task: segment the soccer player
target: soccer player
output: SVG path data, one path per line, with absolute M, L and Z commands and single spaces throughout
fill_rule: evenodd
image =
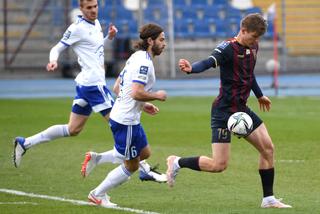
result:
M 110 171 L 104 180 L 94 189 L 89 193 L 88 197 L 89 201 L 102 206 L 108 207 L 117 205 L 111 202 L 107 194 L 110 190 L 127 181 L 134 172 L 138 169 L 140 161 L 146 159 L 150 156 L 151 150 L 145 133 L 140 120 L 142 111 L 152 115 L 156 115 L 159 111 L 158 107 L 149 102 L 154 100 L 165 101 L 167 97 L 165 90 L 160 90 L 153 92 L 152 89 L 156 79 L 155 72 L 152 60 L 156 56 L 160 55 L 165 47 L 165 35 L 162 28 L 155 24 L 146 24 L 140 28 L 140 40 L 136 45 L 137 51 L 131 55 L 122 71 L 116 81 L 114 88 L 118 95 L 115 102 L 114 106 L 111 111 L 109 121 L 115 142 L 113 151 L 114 155 L 125 162 L 111 171 Z
M 230 148 L 231 136 L 230 132 L 227 128 L 227 122 L 229 117 L 232 113 L 240 111 L 248 113 L 251 117 L 253 121 L 253 130 L 245 139 L 253 146 L 257 149 L 260 155 L 259 162 L 259 173 L 261 178 L 263 193 L 263 197 L 261 205 L 262 208 L 290 208 L 291 206 L 283 203 L 279 200 L 275 198 L 273 191 L 274 176 L 275 172 L 274 167 L 274 146 L 264 123 L 247 105 L 247 100 L 252 90 L 257 98 L 261 110 L 265 111 L 269 111 L 271 107 L 271 102 L 269 98 L 263 94 L 255 78 L 254 71 L 257 55 L 259 38 L 265 33 L 267 26 L 266 22 L 261 15 L 257 14 L 249 14 L 241 20 L 240 30 L 237 36 L 224 41 L 216 47 L 208 58 L 191 64 L 185 59 L 179 59 L 179 67 L 181 71 L 188 74 L 199 73 L 211 68 L 215 68 L 220 66 L 220 91 L 218 96 L 213 103 L 211 111 L 212 145 L 212 156 L 180 157 L 172 155 L 167 158 L 167 174 L 168 184 L 171 188 L 174 184 L 175 178 L 180 168 L 188 168 L 192 170 L 216 173 L 222 172 L 227 168 L 230 154 Z
M 92 111 L 98 112 L 108 121 L 111 109 L 114 102 L 110 92 L 106 87 L 104 61 L 104 44 L 113 39 L 117 33 L 117 29 L 114 25 L 110 24 L 108 30 L 108 35 L 104 37 L 100 23 L 97 18 L 98 14 L 98 5 L 97 0 L 79 0 L 79 7 L 82 13 L 77 19 L 65 32 L 60 42 L 51 49 L 49 59 L 47 66 L 47 71 L 54 71 L 58 66 L 58 58 L 61 52 L 70 46 L 78 56 L 78 61 L 81 67 L 81 71 L 75 79 L 76 85 L 76 95 L 73 104 L 68 124 L 60 125 L 54 125 L 39 133 L 26 138 L 22 137 L 16 137 L 14 141 L 14 148 L 13 161 L 16 168 L 20 165 L 22 157 L 28 149 L 36 145 L 53 140 L 58 138 L 78 135 L 84 127 Z M 141 172 L 143 173 L 140 177 L 141 180 L 151 180 L 163 182 L 163 179 L 158 181 L 158 177 L 154 177 L 155 174 L 159 175 L 159 173 L 154 172 L 146 162 L 142 162 Z M 111 153 L 109 158 L 112 162 L 114 158 Z

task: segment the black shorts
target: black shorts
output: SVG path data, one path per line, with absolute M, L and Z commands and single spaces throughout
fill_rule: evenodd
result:
M 229 118 L 233 113 L 231 112 L 227 112 L 216 109 L 212 109 L 211 114 L 211 119 L 212 139 L 211 143 L 230 143 L 231 141 L 231 133 L 228 129 L 227 127 L 227 123 Z M 248 106 L 245 111 L 252 119 L 253 121 L 253 128 L 251 132 L 255 130 L 258 126 L 260 126 L 263 122 L 259 117 L 259 116 L 254 113 Z

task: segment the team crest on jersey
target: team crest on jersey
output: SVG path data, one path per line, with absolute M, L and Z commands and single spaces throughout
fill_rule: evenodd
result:
M 140 69 L 139 73 L 142 74 L 146 75 L 148 71 L 148 67 L 146 66 L 141 66 Z
M 63 38 L 63 40 L 68 40 L 70 37 L 71 33 L 72 32 L 68 30 L 64 33 Z
M 217 46 L 219 48 L 224 49 L 228 46 L 230 42 L 228 41 L 224 41 Z

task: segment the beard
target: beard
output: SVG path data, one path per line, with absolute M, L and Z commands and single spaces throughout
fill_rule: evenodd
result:
M 157 56 L 161 54 L 163 50 L 163 48 L 161 48 L 158 46 L 153 46 L 152 49 L 151 49 L 155 57 L 156 56 Z

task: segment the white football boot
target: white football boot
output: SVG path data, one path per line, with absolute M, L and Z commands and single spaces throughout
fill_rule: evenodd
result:
M 261 204 L 261 208 L 292 208 L 292 206 L 285 204 L 280 201 L 283 199 L 277 199 L 273 196 L 268 196 L 270 197 L 267 197 L 263 199 Z
M 93 152 L 87 152 L 85 156 L 85 158 L 82 164 L 81 170 L 81 174 L 84 178 L 88 176 L 95 167 L 97 165 L 96 162 L 97 153 Z
M 94 190 L 90 192 L 88 196 L 88 200 L 94 204 L 100 206 L 108 208 L 109 207 L 115 207 L 118 205 L 116 204 L 111 202 L 110 199 L 110 195 L 109 197 L 106 193 L 104 196 L 97 196 L 94 194 Z
M 169 187 L 173 187 L 175 182 L 175 179 L 178 173 L 179 169 L 180 168 L 176 165 L 175 160 L 180 157 L 176 156 L 172 156 L 174 155 L 167 157 L 167 169 L 166 173 L 167 177 L 167 182 L 169 186 Z
M 155 170 L 159 167 L 158 166 L 152 167 L 144 160 L 139 162 L 139 177 L 141 181 L 154 181 L 159 183 L 163 183 L 167 182 L 167 179 L 166 174 L 161 173 Z
M 25 142 L 25 138 L 21 137 L 16 137 L 13 143 L 14 143 L 13 160 L 14 165 L 16 168 L 20 166 L 21 161 L 22 157 L 26 152 L 27 149 L 25 148 L 24 143 Z

